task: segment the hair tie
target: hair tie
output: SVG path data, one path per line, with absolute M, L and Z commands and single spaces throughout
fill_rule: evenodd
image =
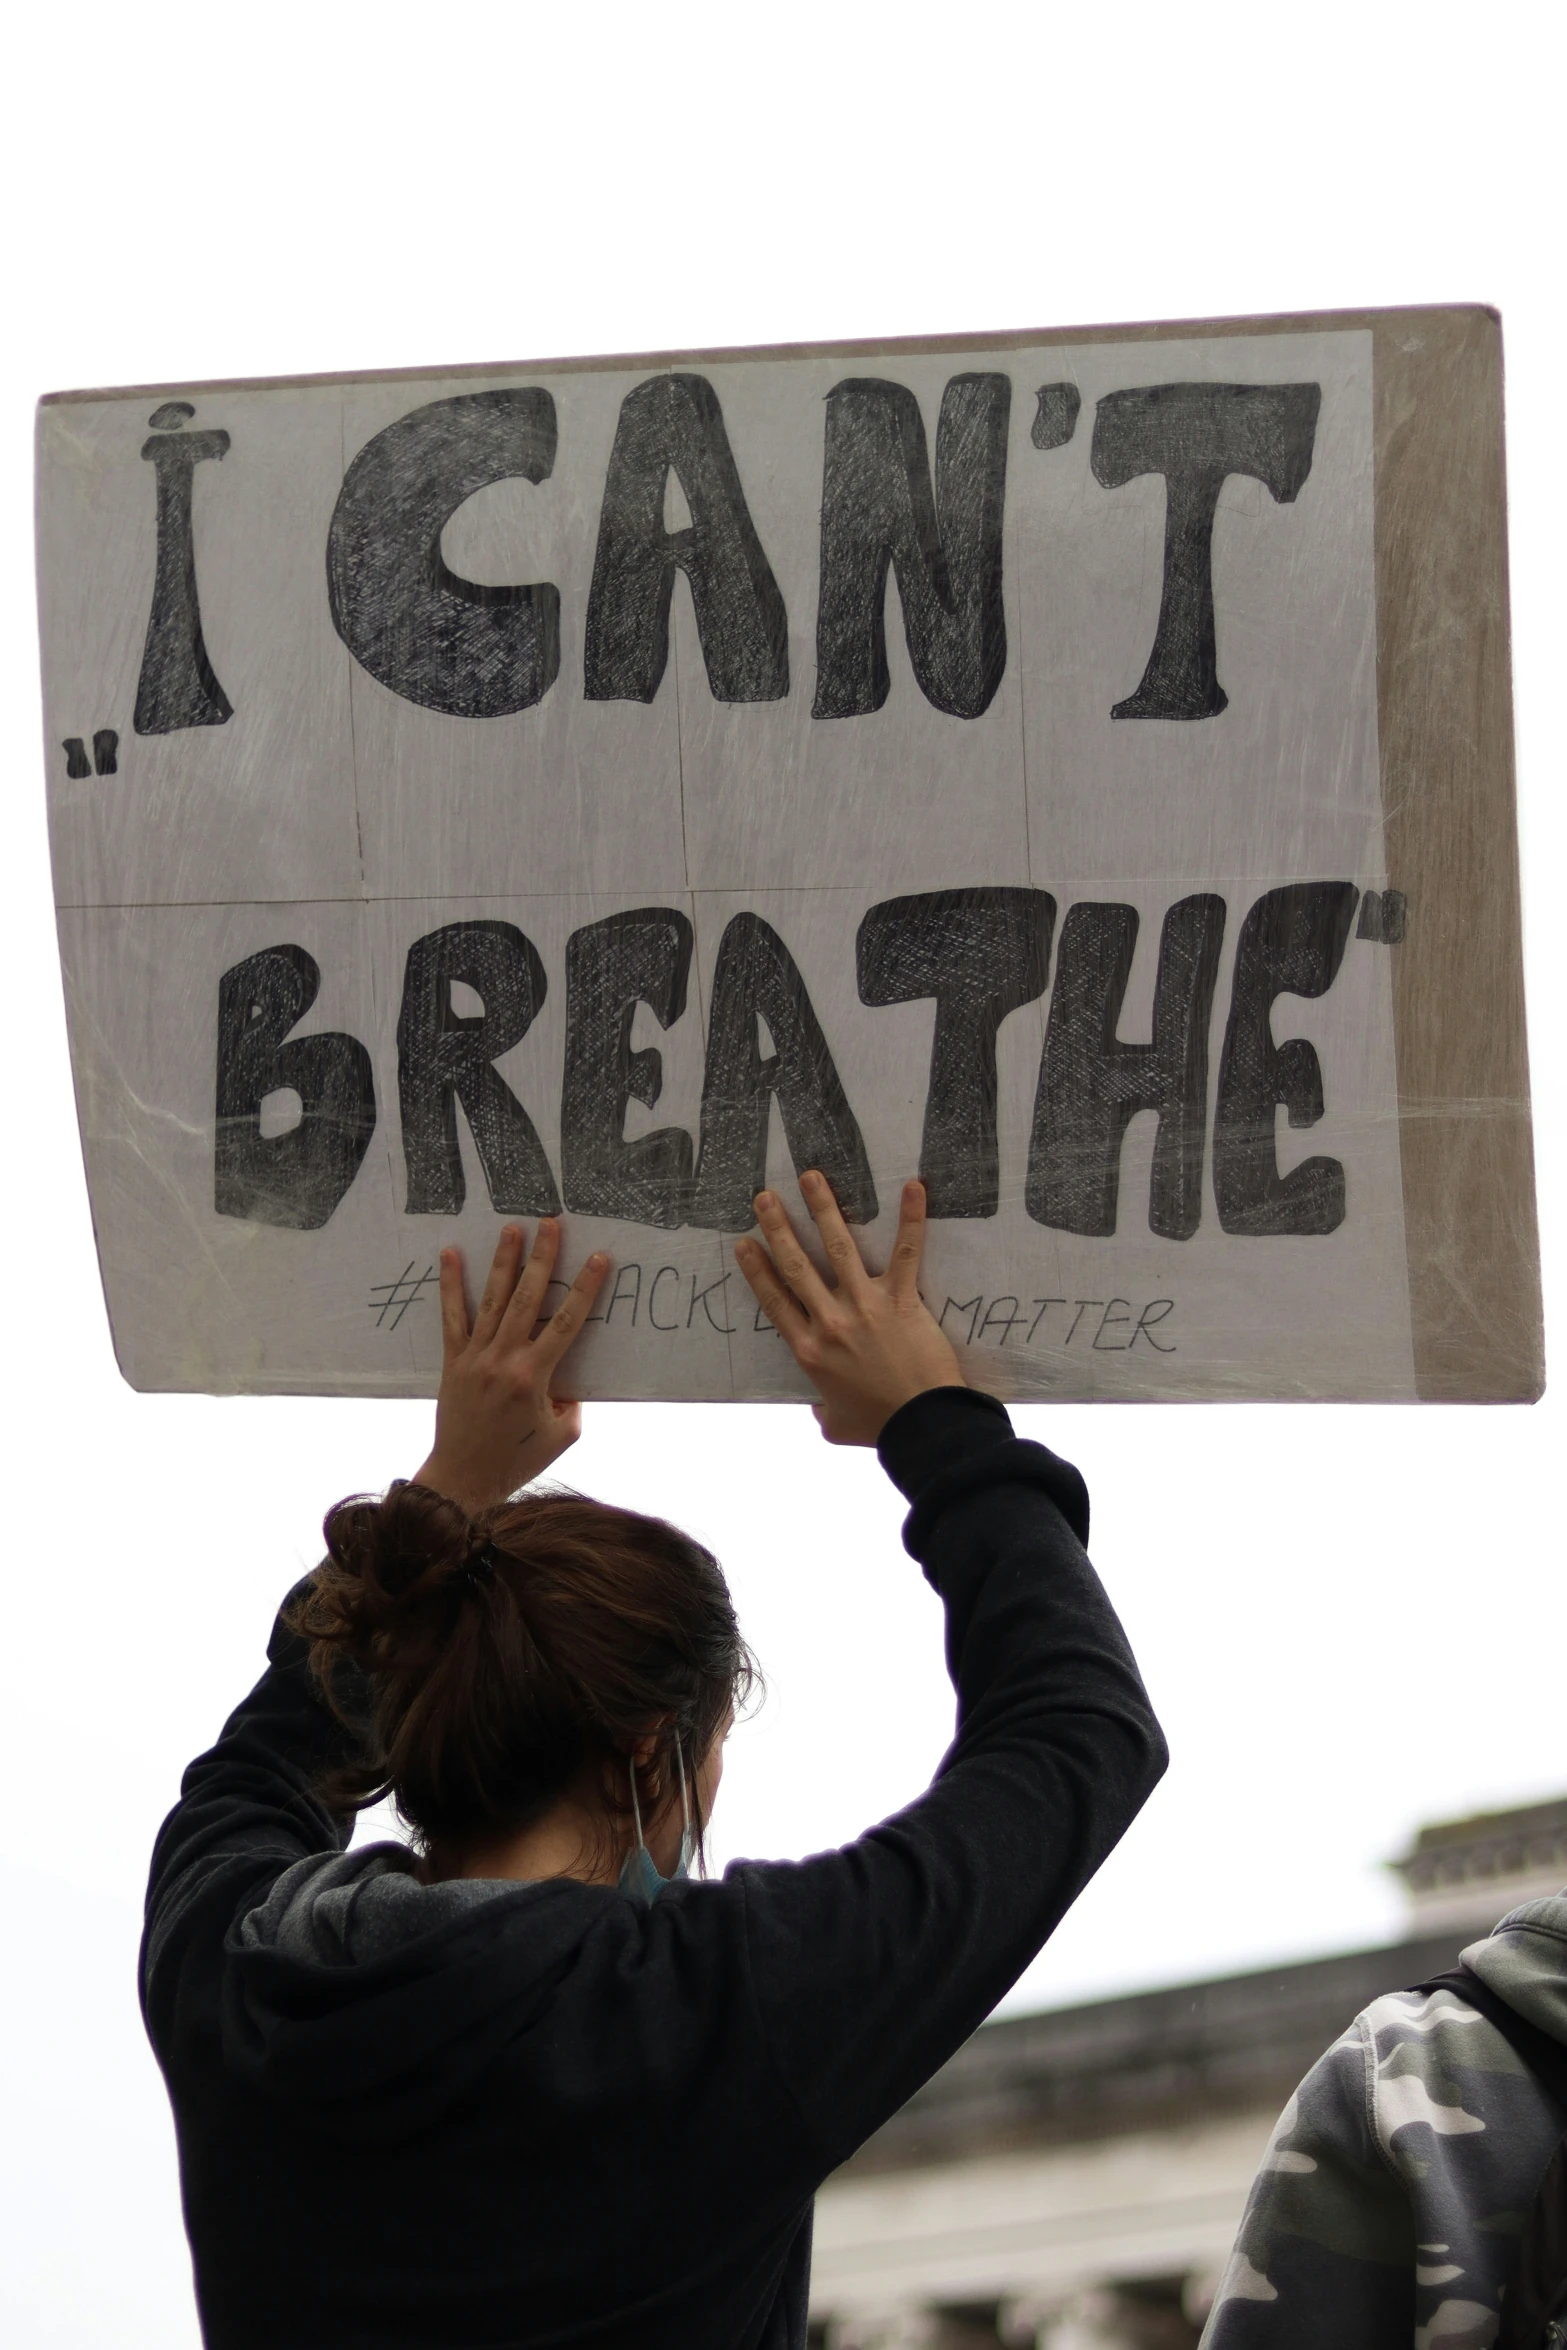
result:
M 495 1582 L 496 1555 L 492 1544 L 486 1539 L 473 1549 L 457 1571 L 456 1579 L 468 1588 L 477 1591 Z

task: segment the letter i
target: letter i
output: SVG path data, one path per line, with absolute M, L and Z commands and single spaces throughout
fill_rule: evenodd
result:
M 196 412 L 188 402 L 174 401 L 161 405 L 148 420 L 155 430 L 140 452 L 156 471 L 157 551 L 155 581 L 134 714 L 137 735 L 159 735 L 201 725 L 223 725 L 233 713 L 231 705 L 212 668 L 204 643 L 197 590 L 192 523 L 192 487 L 195 465 L 209 458 L 221 459 L 231 444 L 227 430 L 183 431 L 183 424 Z

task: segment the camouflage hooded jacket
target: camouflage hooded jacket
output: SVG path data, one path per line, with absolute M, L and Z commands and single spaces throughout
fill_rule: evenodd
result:
M 1202 2342 L 1202 2350 L 1490 2350 L 1521 2229 L 1546 2166 L 1567 2125 L 1564 2114 L 1491 2023 L 1454 1994 L 1401 1991 L 1378 1998 L 1321 2057 L 1284 2109 L 1256 2180 Z M 1567 2043 L 1567 1893 L 1518 1908 L 1487 1938 L 1464 1951 L 1464 1962 L 1520 2015 L 1557 2041 Z

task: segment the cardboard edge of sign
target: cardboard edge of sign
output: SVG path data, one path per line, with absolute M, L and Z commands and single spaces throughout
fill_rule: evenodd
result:
M 1373 359 L 1378 711 L 1386 873 L 1407 904 L 1407 927 L 1392 964 L 1403 1193 L 1416 1395 L 1424 1402 L 1531 1402 L 1544 1392 L 1543 1328 L 1525 1020 L 1511 687 L 1501 319 L 1491 306 L 1465 304 L 604 356 L 179 384 L 179 392 L 425 381 L 826 356 L 879 356 L 1313 332 L 1370 331 Z M 109 399 L 144 400 L 171 387 L 154 385 L 45 394 L 39 407 Z

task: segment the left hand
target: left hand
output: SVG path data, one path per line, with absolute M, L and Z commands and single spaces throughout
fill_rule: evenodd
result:
M 435 1446 L 413 1481 L 446 1495 L 472 1515 L 503 1500 L 541 1474 L 579 1438 L 581 1402 L 551 1394 L 551 1378 L 585 1321 L 610 1266 L 603 1251 L 589 1257 L 552 1319 L 534 1335 L 559 1250 L 560 1226 L 552 1217 L 538 1224 L 532 1253 L 523 1264 L 524 1234 L 516 1224 L 503 1228 L 477 1313 L 469 1323 L 460 1250 L 449 1246 L 439 1254 L 444 1363 L 437 1400 Z
M 800 1186 L 837 1283 L 830 1288 L 816 1272 L 776 1194 L 762 1191 L 754 1204 L 767 1247 L 748 1237 L 735 1243 L 737 1262 L 759 1303 L 821 1396 L 812 1409 L 829 1443 L 872 1446 L 900 1405 L 937 1386 L 966 1384 L 954 1349 L 921 1299 L 918 1283 L 926 1223 L 924 1184 L 914 1179 L 903 1186 L 898 1230 L 885 1273 L 869 1272 L 824 1175 L 813 1169 L 800 1175 Z

